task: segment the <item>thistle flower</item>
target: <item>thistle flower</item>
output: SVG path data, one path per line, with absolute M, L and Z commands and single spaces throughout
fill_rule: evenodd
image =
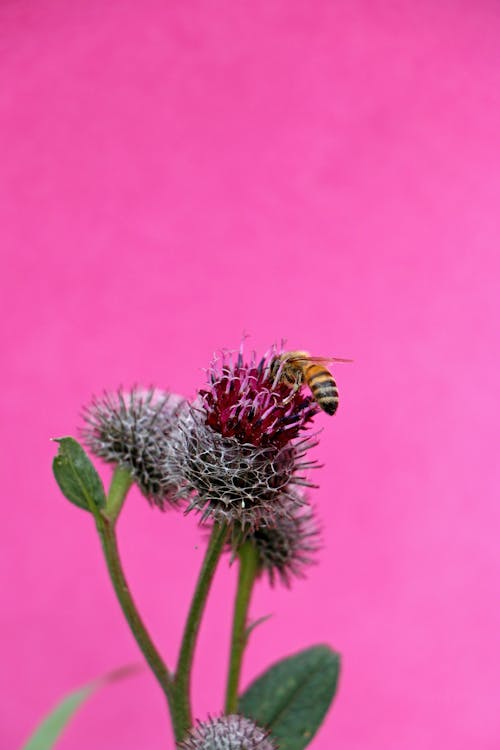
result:
M 145 391 L 134 389 L 127 395 L 120 390 L 115 394 L 106 394 L 100 398 L 94 398 L 90 405 L 85 408 L 83 414 L 86 424 L 81 433 L 86 444 L 93 453 L 107 462 L 128 469 L 142 492 L 151 503 L 163 509 L 166 502 L 177 504 L 174 490 L 164 473 L 163 465 L 170 437 L 185 403 L 180 397 L 161 392 L 151 388 Z
M 292 504 L 289 513 L 278 518 L 273 526 L 261 525 L 248 535 L 248 540 L 254 544 L 258 554 L 258 562 L 260 573 L 267 573 L 271 586 L 273 587 L 278 577 L 286 587 L 290 587 L 292 577 L 305 578 L 304 569 L 310 565 L 314 564 L 314 554 L 319 548 L 319 528 L 312 507 L 308 505 L 297 506 Z
M 313 486 L 300 472 L 315 466 L 316 462 L 305 459 L 307 450 L 317 443 L 313 437 L 299 437 L 299 433 L 311 420 L 317 410 L 315 403 L 297 391 L 287 403 L 283 403 L 291 391 L 285 386 L 274 383 L 269 374 L 269 366 L 273 352 L 256 364 L 255 357 L 246 365 L 241 352 L 234 364 L 230 353 L 223 354 L 221 363 L 213 362 L 209 372 L 209 388 L 200 392 L 198 401 L 182 414 L 169 444 L 165 472 L 170 481 L 177 476 L 178 496 L 190 499 L 188 511 L 194 509 L 202 514 L 202 519 L 240 525 L 245 532 L 263 524 L 270 525 L 280 516 L 290 514 L 293 507 L 303 504 L 303 498 L 293 489 L 298 485 Z
M 201 404 L 206 413 L 206 424 L 225 437 L 234 437 L 241 443 L 249 443 L 256 446 L 271 446 L 282 447 L 294 439 L 319 410 L 316 403 L 310 396 L 304 396 L 299 389 L 288 402 L 290 390 L 286 385 L 273 382 L 269 370 L 271 361 L 279 352 L 273 348 L 257 364 L 254 352 L 249 364 L 244 363 L 241 348 L 234 364 L 231 352 L 223 352 L 220 360 L 214 358 L 208 372 L 209 378 L 209 388 L 200 392 Z
M 268 733 L 259 727 L 250 719 L 233 714 L 209 720 L 205 722 L 199 722 L 197 726 L 191 729 L 185 739 L 178 746 L 180 750 L 276 750 L 276 746 L 271 740 Z

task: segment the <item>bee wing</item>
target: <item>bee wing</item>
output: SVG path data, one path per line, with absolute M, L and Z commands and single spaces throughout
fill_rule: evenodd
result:
M 303 356 L 298 356 L 287 358 L 287 362 L 294 363 L 306 363 L 327 364 L 331 362 L 352 363 L 354 360 L 350 359 L 334 357 L 327 357 L 309 356 L 301 355 Z

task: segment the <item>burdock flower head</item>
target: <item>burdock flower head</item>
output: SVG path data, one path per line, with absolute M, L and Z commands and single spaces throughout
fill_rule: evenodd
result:
M 298 485 L 313 486 L 301 472 L 314 466 L 315 462 L 306 458 L 307 450 L 315 444 L 314 438 L 301 435 L 317 411 L 317 406 L 311 398 L 280 383 L 271 374 L 271 363 L 278 352 L 274 349 L 257 362 L 254 354 L 247 363 L 241 350 L 236 357 L 229 351 L 213 361 L 208 371 L 208 387 L 200 391 L 198 400 L 180 417 L 178 427 L 170 442 L 168 459 L 165 464 L 165 475 L 170 483 L 177 476 L 178 495 L 190 499 L 188 510 L 194 509 L 202 514 L 202 519 L 238 524 L 245 530 L 251 530 L 263 524 L 272 525 L 276 518 L 290 514 L 293 507 L 303 504 L 303 499 L 295 490 Z
M 178 746 L 180 750 L 276 750 L 276 746 L 271 740 L 268 733 L 259 727 L 251 720 L 242 716 L 232 714 L 202 722 L 190 730 L 188 735 Z
M 315 563 L 314 554 L 319 550 L 319 527 L 312 508 L 305 501 L 303 505 L 291 504 L 289 513 L 279 517 L 272 526 L 262 525 L 256 528 L 248 537 L 248 541 L 253 544 L 257 552 L 259 573 L 267 574 L 272 587 L 278 578 L 285 586 L 290 587 L 292 577 L 303 578 L 307 567 Z
M 115 394 L 106 394 L 100 398 L 94 398 L 90 405 L 85 408 L 83 413 L 86 424 L 82 431 L 83 440 L 92 452 L 107 462 L 128 469 L 142 492 L 150 502 L 163 509 L 167 502 L 176 503 L 177 499 L 163 472 L 163 466 L 171 434 L 185 405 L 185 401 L 181 398 L 152 389 L 141 391 L 134 388 L 129 394 L 119 391 Z

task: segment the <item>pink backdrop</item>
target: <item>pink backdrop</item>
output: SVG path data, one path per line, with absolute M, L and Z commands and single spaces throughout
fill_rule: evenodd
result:
M 4 1 L 0 9 L 2 138 L 0 220 L 3 254 L 3 425 L 2 602 L 0 748 L 16 750 L 43 713 L 67 690 L 139 656 L 111 593 L 90 519 L 62 499 L 51 476 L 52 436 L 76 433 L 81 405 L 104 388 L 154 383 L 191 396 L 202 383 L 213 349 L 237 346 L 244 330 L 258 351 L 284 336 L 292 347 L 356 359 L 336 370 L 342 401 L 338 416 L 319 418 L 324 431 L 318 455 L 325 463 L 314 496 L 325 530 L 321 563 L 291 592 L 260 587 L 251 615 L 275 614 L 253 634 L 244 675 L 247 682 L 273 659 L 315 642 L 328 641 L 343 654 L 343 675 L 337 702 L 312 746 L 316 750 L 423 750 L 496 750 L 500 742 L 499 691 L 498 407 L 499 144 L 499 5 L 494 2 L 362 2 L 358 0 L 223 2 Z M 158 643 L 172 663 L 202 550 L 196 520 L 153 510 L 134 491 L 119 529 L 129 580 Z M 108 688 L 86 705 L 60 743 L 61 750 L 159 750 L 173 746 L 160 693 L 146 671 L 122 686 Z M 220 710 L 234 573 L 223 566 L 217 579 L 198 650 L 195 698 L 197 716 Z

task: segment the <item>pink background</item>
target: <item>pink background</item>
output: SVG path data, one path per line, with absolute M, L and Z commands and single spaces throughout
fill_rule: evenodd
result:
M 62 499 L 51 475 L 52 436 L 76 433 L 81 405 L 101 389 L 151 383 L 193 396 L 214 349 L 237 346 L 243 330 L 251 334 L 250 346 L 262 351 L 285 335 L 291 347 L 356 359 L 336 369 L 342 403 L 337 417 L 317 419 L 325 431 L 317 454 L 325 463 L 314 496 L 325 531 L 321 563 L 290 592 L 259 587 L 251 615 L 275 614 L 252 637 L 245 669 L 245 683 L 275 659 L 315 642 L 327 641 L 343 654 L 343 676 L 337 702 L 312 746 L 316 750 L 496 749 L 500 746 L 499 664 L 498 340 L 500 111 L 499 6 L 494 2 L 362 2 L 358 0 L 222 2 L 3 1 L 0 11 L 1 174 L 3 413 L 2 601 L 0 747 L 15 750 L 47 709 L 65 692 L 105 671 L 140 658 L 112 596 L 90 519 Z M 202 550 L 195 519 L 154 511 L 133 491 L 119 529 L 129 581 L 158 643 L 172 664 Z M 101 692 L 80 713 L 60 744 L 61 750 L 157 750 L 173 747 L 161 694 L 146 670 L 139 677 Z M 199 644 L 194 698 L 198 717 L 220 710 L 234 573 L 221 566 Z

